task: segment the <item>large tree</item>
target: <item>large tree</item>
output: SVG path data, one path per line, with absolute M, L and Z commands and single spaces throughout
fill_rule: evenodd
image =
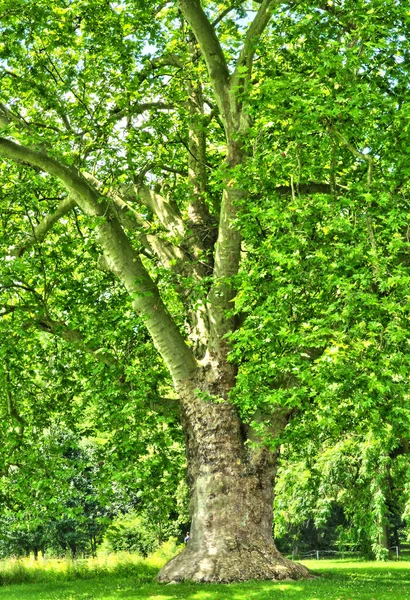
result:
M 109 365 L 114 358 L 87 333 L 68 292 L 62 295 L 60 277 L 52 269 L 54 245 L 67 244 L 67 237 L 76 236 L 80 249 L 70 253 L 89 267 L 75 301 L 83 304 L 86 323 L 103 296 L 90 293 L 90 257 L 100 248 L 99 268 L 105 271 L 108 298 L 112 293 L 112 275 L 126 290 L 136 315 L 134 331 L 145 342 L 145 329 L 169 372 L 179 405 L 185 437 L 191 500 L 191 539 L 185 550 L 162 569 L 159 581 L 228 581 L 258 578 L 307 577 L 307 569 L 282 557 L 272 541 L 272 502 L 278 447 L 270 442 L 285 428 L 294 408 L 277 398 L 261 407 L 248 398 L 245 420 L 232 394 L 238 380 L 238 362 L 230 357 L 230 338 L 241 329 L 245 316 L 234 311 L 234 300 L 250 245 L 243 242 L 241 228 L 270 183 L 272 202 L 282 196 L 298 199 L 304 194 L 321 194 L 322 204 L 338 202 L 343 189 L 372 197 L 376 152 L 367 141 L 371 127 L 357 130 L 361 151 L 349 139 L 356 121 L 368 107 L 362 97 L 365 92 L 381 93 L 363 75 L 362 65 L 376 57 L 377 18 L 365 3 L 316 3 L 312 6 L 277 1 L 219 3 L 191 0 L 165 3 L 128 1 L 104 4 L 85 0 L 37 2 L 2 0 L 1 8 L 2 43 L 0 61 L 4 99 L 0 107 L 0 154 L 4 160 L 4 210 L 11 215 L 4 226 L 10 237 L 4 264 L 7 278 L 2 289 L 11 295 L 3 310 L 6 316 L 21 308 L 44 330 L 60 336 Z M 268 150 L 274 136 L 287 147 L 275 153 L 286 159 L 288 147 L 295 149 L 296 166 L 265 175 L 253 158 L 265 159 L 259 144 Z M 382 78 L 379 88 L 386 88 L 379 112 L 395 118 L 390 92 L 402 79 L 400 68 L 394 78 Z M 303 389 L 296 374 L 279 371 L 270 378 L 270 389 Z M 397 42 L 397 23 L 401 14 L 393 2 L 379 3 L 391 9 L 383 40 L 386 45 Z M 301 347 L 304 355 L 311 361 L 324 352 L 322 339 L 315 349 Z M 310 167 L 304 167 L 301 147 L 312 139 Z M 375 244 L 370 211 L 365 216 L 370 244 Z M 29 260 L 38 265 L 28 284 L 24 273 Z M 350 105 L 353 83 L 360 79 L 360 93 Z M 272 114 L 258 118 L 261 98 Z M 274 171 L 275 151 L 265 165 Z M 299 102 L 294 103 L 289 91 L 293 86 Z M 125 386 L 133 376 L 129 372 L 121 381 Z M 298 49 L 306 42 L 306 60 Z M 300 120 L 288 115 L 292 110 L 300 113 Z M 318 50 L 323 50 L 323 63 L 317 61 Z M 293 118 L 294 132 L 285 129 Z M 304 137 L 306 121 L 312 125 Z M 22 235 L 24 222 L 31 228 Z M 340 83 L 334 73 L 341 69 Z

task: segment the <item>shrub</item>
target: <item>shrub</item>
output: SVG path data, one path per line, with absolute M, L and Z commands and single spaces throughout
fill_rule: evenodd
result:
M 131 552 L 135 552 L 145 557 L 155 551 L 159 545 L 155 533 L 145 519 L 132 513 L 116 518 L 107 529 L 105 537 L 106 542 L 105 547 L 108 551 L 119 552 L 124 551 Z

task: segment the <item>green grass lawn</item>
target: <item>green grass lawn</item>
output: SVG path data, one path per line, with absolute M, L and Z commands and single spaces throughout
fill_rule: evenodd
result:
M 303 561 L 316 574 L 321 575 L 317 579 L 299 582 L 252 582 L 244 584 L 216 585 L 196 585 L 192 584 L 162 585 L 151 583 L 142 584 L 133 576 L 123 577 L 108 575 L 97 579 L 79 580 L 68 582 L 40 583 L 5 586 L 0 587 L 0 600 L 177 600 L 181 599 L 196 600 L 283 600 L 410 600 L 410 562 L 390 562 L 386 563 L 368 562 L 335 561 Z

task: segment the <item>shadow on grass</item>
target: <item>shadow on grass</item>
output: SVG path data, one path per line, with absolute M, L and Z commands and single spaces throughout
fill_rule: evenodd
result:
M 151 583 L 143 583 L 135 577 L 122 578 L 116 577 L 107 577 L 103 579 L 0 587 L 0 600 L 182 600 L 360 600 L 410 600 L 410 565 L 396 566 L 389 568 L 389 564 L 378 567 L 372 566 L 365 566 L 339 566 L 313 569 L 321 577 L 315 580 L 292 582 L 250 582 L 243 584 L 215 585 L 196 585 L 192 584 L 162 585 Z

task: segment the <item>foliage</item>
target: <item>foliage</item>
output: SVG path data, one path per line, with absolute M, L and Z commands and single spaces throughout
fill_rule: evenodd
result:
M 313 522 L 324 546 L 336 550 L 357 550 L 363 555 L 372 553 L 379 560 L 388 558 L 390 546 L 400 546 L 404 539 L 404 524 L 401 520 L 408 502 L 404 485 L 409 475 L 409 455 L 396 445 L 391 430 L 386 429 L 377 436 L 371 435 L 364 437 L 349 435 L 336 442 L 324 441 L 320 448 L 314 448 L 312 442 L 301 452 L 289 453 L 280 470 L 276 490 L 275 508 L 276 512 L 275 531 L 278 538 L 289 540 L 288 531 L 293 531 L 294 538 L 291 548 L 300 548 L 302 529 L 309 520 Z M 323 547 L 317 538 L 316 548 Z
M 106 532 L 105 538 L 109 544 L 107 549 L 114 552 L 125 551 L 137 553 L 145 557 L 156 549 L 158 541 L 148 519 L 145 519 L 129 512 L 128 514 L 122 517 L 118 517 L 111 523 Z
M 118 478 L 113 478 L 107 490 L 107 478 L 102 475 L 99 447 L 89 441 L 76 439 L 74 435 L 57 429 L 45 431 L 43 436 L 37 440 L 44 462 L 36 465 L 32 465 L 30 489 L 26 498 L 21 480 L 22 471 L 15 471 L 7 479 L 7 492 L 14 505 L 3 505 L 0 523 L 0 551 L 2 556 L 25 556 L 33 552 L 36 557 L 39 553 L 58 556 L 70 552 L 73 559 L 83 554 L 95 556 L 105 534 L 111 550 L 119 551 L 123 550 L 140 552 L 144 556 L 151 553 L 172 535 L 180 535 L 178 518 L 186 519 L 183 509 L 186 489 L 180 485 L 168 504 L 162 491 L 162 504 L 146 499 L 150 491 L 155 499 L 155 492 L 147 485 L 144 490 L 138 488 L 138 481 L 132 485 L 123 474 L 120 485 Z M 54 470 L 52 485 L 47 483 L 44 464 L 53 464 Z M 161 483 L 166 481 L 166 474 L 162 473 Z M 33 489 L 39 490 L 34 499 L 32 493 Z
M 15 555 L 23 556 L 33 552 L 37 556 L 39 552 L 52 551 L 59 553 L 70 551 L 74 559 L 79 551 L 95 554 L 97 545 L 100 541 L 109 515 L 109 510 L 103 506 L 98 487 L 99 468 L 96 460 L 94 447 L 80 443 L 77 437 L 58 428 L 51 428 L 44 431 L 37 441 L 37 462 L 31 463 L 30 484 L 26 484 L 27 472 L 15 469 L 7 479 L 7 495 L 9 499 L 2 508 L 1 531 L 1 552 L 3 556 Z M 50 472 L 51 464 L 59 475 L 53 477 Z

